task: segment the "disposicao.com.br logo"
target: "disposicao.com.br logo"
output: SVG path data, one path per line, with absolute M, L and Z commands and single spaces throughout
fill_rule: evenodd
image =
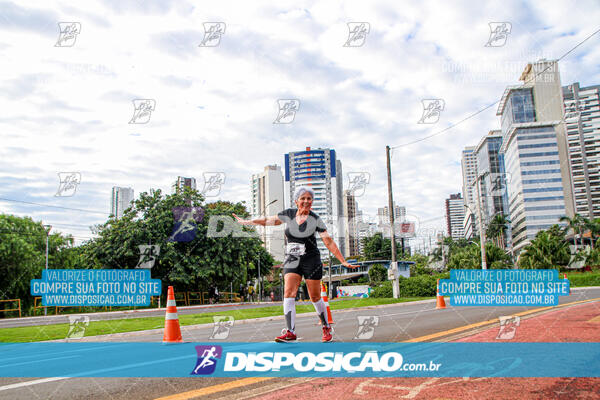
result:
M 318 353 L 304 352 L 296 354 L 289 352 L 228 352 L 225 359 L 224 372 L 273 372 L 280 371 L 286 367 L 299 372 L 344 372 L 348 373 L 361 372 L 425 371 L 437 371 L 441 364 L 431 362 L 425 363 L 403 363 L 403 358 L 401 354 L 394 352 L 388 352 L 380 355 L 377 351 L 369 351 L 365 353 L 357 352 L 344 353 L 340 352 L 322 352 Z

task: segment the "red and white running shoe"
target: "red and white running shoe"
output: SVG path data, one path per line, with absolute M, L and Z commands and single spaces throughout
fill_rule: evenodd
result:
M 285 334 L 284 332 L 281 336 L 276 337 L 275 340 L 277 342 L 286 342 L 295 341 L 297 338 L 296 334 L 292 332 L 289 330 L 285 330 Z
M 329 327 L 323 327 L 323 333 L 322 342 L 328 342 L 332 341 L 332 330 L 331 326 L 327 326 Z

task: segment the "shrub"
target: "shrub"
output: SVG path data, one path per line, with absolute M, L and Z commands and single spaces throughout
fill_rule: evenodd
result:
M 370 297 L 379 298 L 392 298 L 393 296 L 393 291 L 391 281 L 386 281 L 382 283 L 377 287 L 375 287 L 373 291 L 370 293 Z
M 427 275 L 422 275 L 409 278 L 399 277 L 399 297 L 430 297 L 436 295 L 436 291 L 437 279 L 448 279 L 450 275 L 448 272 L 431 276 Z M 392 298 L 393 296 L 392 281 L 386 281 L 374 288 L 374 290 L 370 295 L 370 297 L 381 298 Z
M 421 275 L 407 279 L 400 280 L 400 289 L 399 293 L 400 297 L 418 297 L 435 296 L 436 292 L 436 279 L 430 276 L 424 275 Z

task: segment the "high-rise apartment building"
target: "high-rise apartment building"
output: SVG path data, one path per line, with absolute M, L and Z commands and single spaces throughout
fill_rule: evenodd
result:
M 483 229 L 487 230 L 493 218 L 497 215 L 501 215 L 509 219 L 508 214 L 508 197 L 506 188 L 507 176 L 505 172 L 504 157 L 500 152 L 502 141 L 502 132 L 499 130 L 492 130 L 485 136 L 481 140 L 475 148 L 475 152 L 477 159 L 477 170 L 480 177 L 479 181 L 480 195 L 479 203 L 481 208 L 482 222 Z M 510 243 L 510 225 L 508 225 L 502 243 L 508 246 Z
M 359 256 L 359 251 L 358 221 L 357 214 L 358 205 L 353 194 L 347 190 L 344 193 L 343 211 L 344 221 L 344 227 L 345 249 L 344 257 Z
M 449 236 L 456 240 L 464 237 L 463 227 L 463 223 L 465 212 L 464 202 L 460 193 L 455 194 L 451 194 L 449 198 L 445 200 L 445 207 L 447 223 L 447 232 Z
M 115 216 L 116 220 L 122 217 L 125 210 L 129 208 L 134 199 L 134 189 L 127 187 L 119 187 L 115 186 L 112 188 L 111 207 L 111 214 Z
M 308 147 L 303 151 L 298 151 L 285 154 L 285 165 L 284 198 L 286 202 L 286 208 L 296 206 L 293 200 L 293 195 L 296 188 L 302 186 L 310 186 L 315 193 L 312 209 L 324 221 L 328 228 L 328 233 L 335 240 L 343 255 L 345 251 L 345 241 L 343 237 L 343 179 L 341 161 L 337 159 L 335 150 L 322 148 L 314 149 Z M 328 259 L 328 250 L 319 238 L 318 245 L 323 260 Z
M 364 244 L 363 240 L 372 236 L 376 234 L 378 230 L 377 223 L 371 221 L 364 215 L 362 211 L 358 210 L 357 213 L 357 227 L 359 242 L 358 247 L 358 251 L 360 255 L 364 255 Z
M 475 150 L 475 146 L 467 146 L 462 152 L 461 164 L 463 184 L 464 204 L 466 207 L 464 220 L 462 221 L 464 234 L 467 239 L 469 239 L 478 234 L 478 225 L 476 205 L 476 191 L 473 183 L 477 177 L 478 170 L 477 163 L 477 156 Z
M 516 255 L 534 238 L 538 231 L 546 229 L 557 223 L 563 225 L 559 220 L 562 216 L 573 216 L 573 200 L 570 167 L 565 129 L 562 90 L 557 62 L 544 60 L 529 63 L 525 68 L 520 78 L 522 85 L 507 87 L 498 106 L 497 115 L 501 116 L 502 133 L 503 137 L 501 151 L 505 156 L 505 166 L 509 179 L 507 183 L 510 218 L 512 226 L 512 239 L 513 249 Z
M 276 165 L 269 165 L 264 167 L 264 171 L 258 174 L 253 174 L 251 180 L 251 201 L 250 212 L 254 218 L 258 218 L 262 216 L 271 216 L 276 215 L 283 210 L 285 206 L 283 184 L 283 175 L 280 167 Z M 278 261 L 284 261 L 284 232 L 281 226 L 266 226 L 268 227 L 257 226 L 256 229 L 264 244 L 266 250 Z
M 172 186 L 172 189 L 173 193 L 179 193 L 183 191 L 184 187 L 189 187 L 194 190 L 196 190 L 196 179 L 192 177 L 190 178 L 183 177 L 179 175 L 176 181 Z
M 380 232 L 382 232 L 384 238 L 391 238 L 390 217 L 389 206 L 385 206 L 378 209 L 377 215 L 378 221 L 378 227 Z M 401 229 L 400 224 L 406 221 L 406 207 L 394 204 L 394 224 L 396 236 L 397 237 L 401 236 Z
M 581 87 L 578 82 L 562 88 L 565 113 L 565 119 L 570 160 L 570 165 L 573 176 L 572 180 L 575 212 L 583 217 L 592 219 L 600 217 L 600 85 Z

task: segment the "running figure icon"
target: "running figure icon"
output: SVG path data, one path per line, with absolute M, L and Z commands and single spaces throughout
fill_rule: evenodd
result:
M 194 368 L 193 374 L 202 374 L 203 370 L 215 365 L 215 361 L 213 359 L 218 357 L 217 350 L 215 346 L 204 350 L 200 357 L 202 361 L 198 363 L 195 369 Z M 210 369 L 214 371 L 214 367 Z

